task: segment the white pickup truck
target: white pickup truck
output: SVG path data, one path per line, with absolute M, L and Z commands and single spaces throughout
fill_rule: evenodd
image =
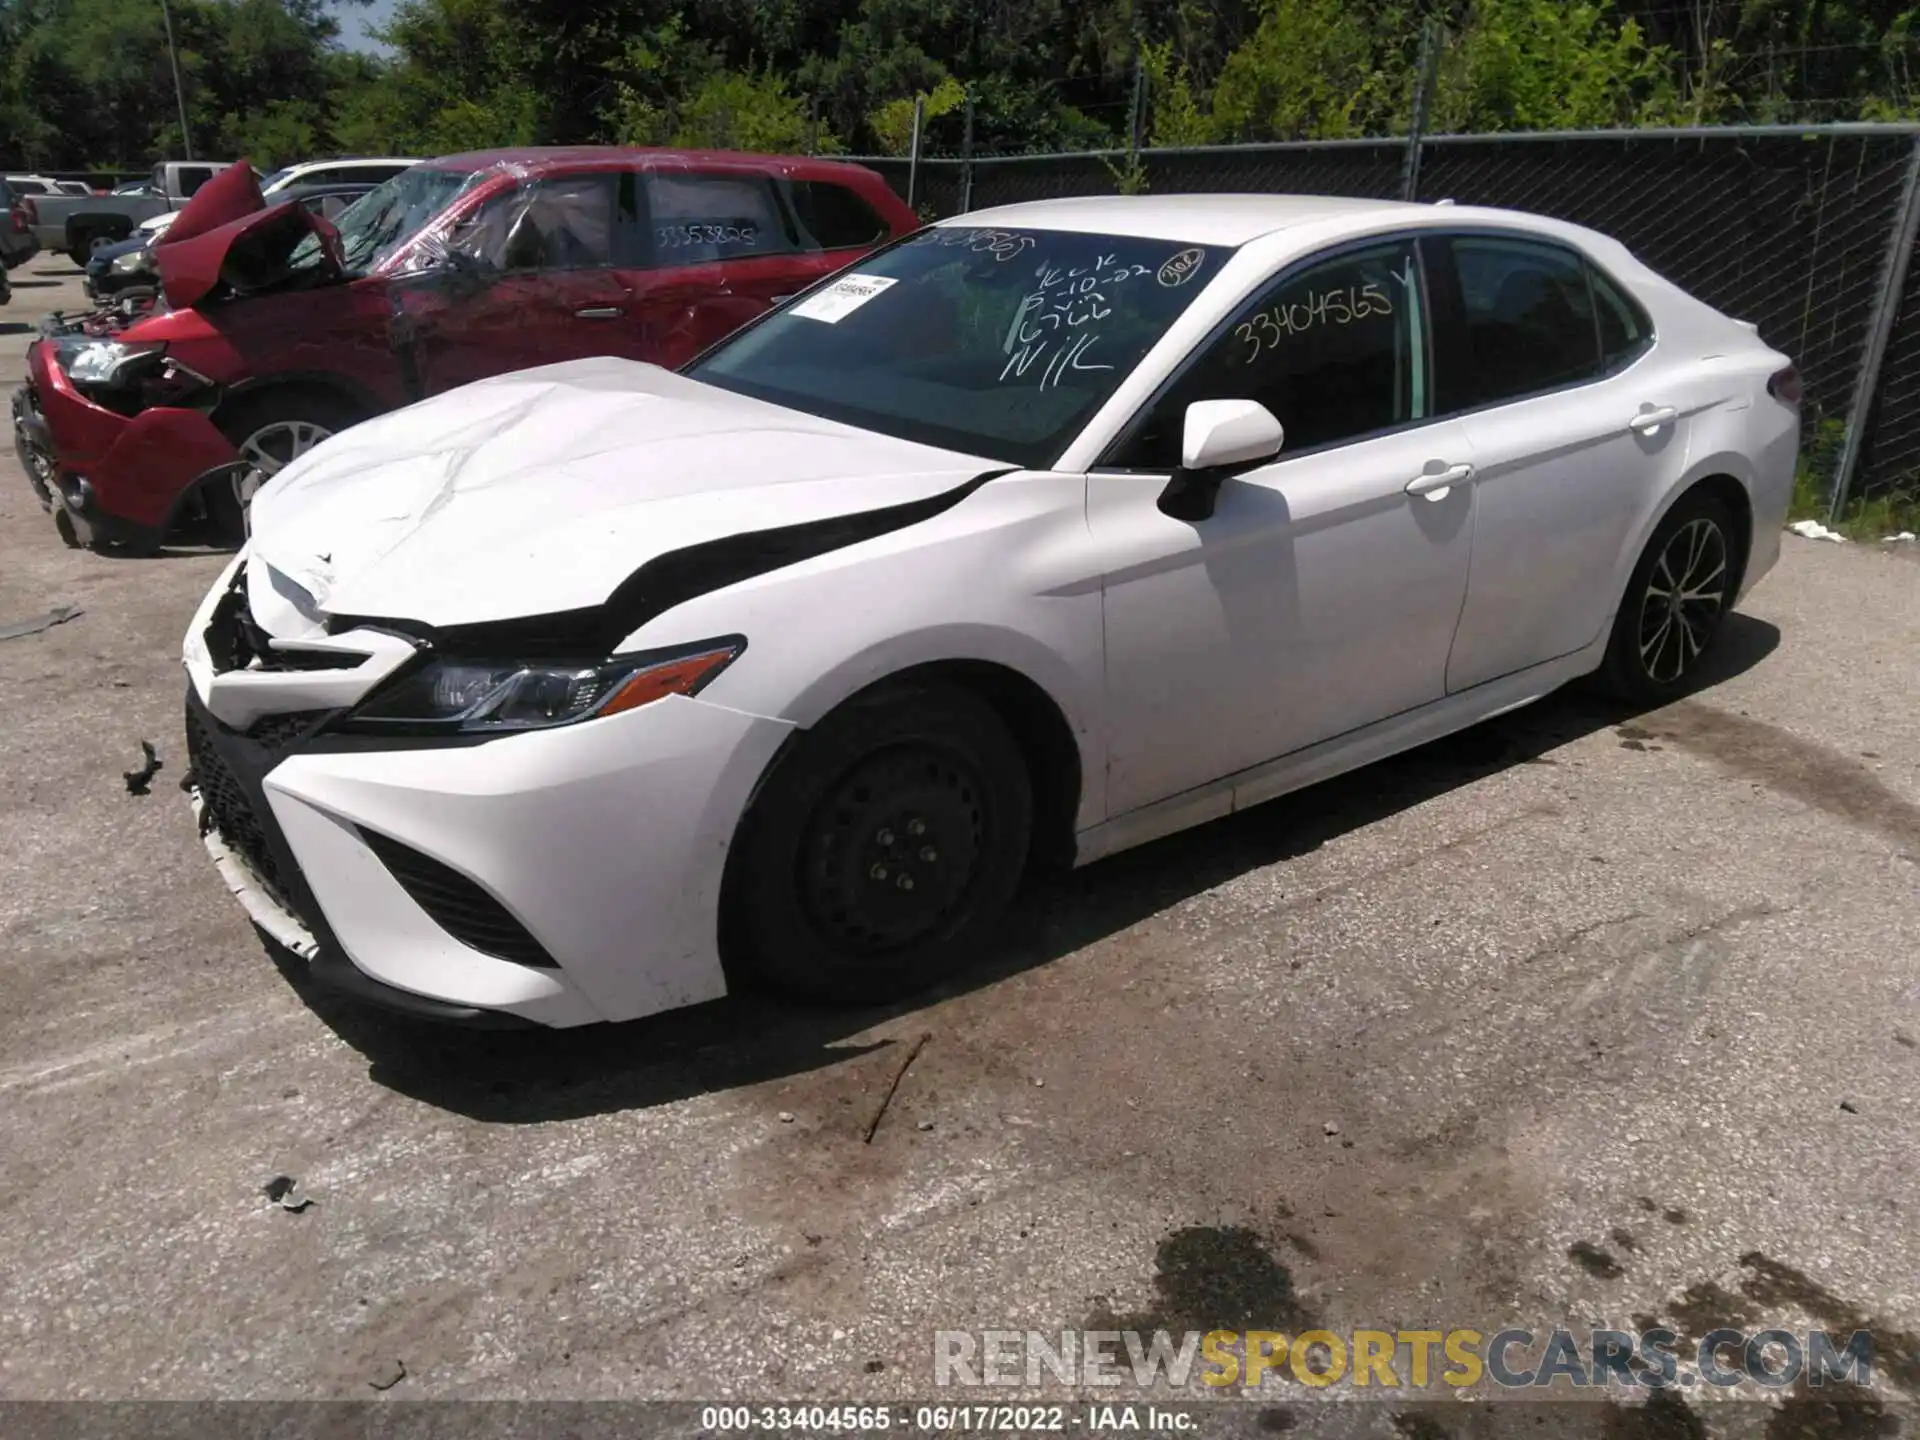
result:
M 137 188 L 125 187 L 106 197 L 39 195 L 21 197 L 21 203 L 43 250 L 66 252 L 78 265 L 84 266 L 95 247 L 127 239 L 144 220 L 178 210 L 210 177 L 229 167 L 230 162 L 164 162 L 154 167 L 150 181 Z

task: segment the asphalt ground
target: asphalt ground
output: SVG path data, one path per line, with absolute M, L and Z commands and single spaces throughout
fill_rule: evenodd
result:
M 1004 948 L 950 994 L 904 1009 L 836 1015 L 741 1001 L 588 1033 L 491 1035 L 417 1027 L 335 1001 L 266 949 L 214 874 L 182 797 L 180 632 L 223 560 L 202 552 L 123 560 L 63 548 L 8 452 L 0 455 L 0 625 L 78 604 L 73 620 L 0 650 L 0 1398 L 1006 1399 L 1012 1392 L 933 1388 L 936 1330 L 1475 1328 L 1671 1324 L 1687 1342 L 1715 1327 L 1869 1330 L 1877 1364 L 1846 1431 L 1803 1386 L 1742 1407 L 1702 1393 L 1524 1407 L 1497 1393 L 1415 1414 L 1408 1393 L 1271 1382 L 1232 1416 L 1303 1434 L 1708 1434 L 1896 1434 L 1920 1370 L 1920 1047 L 1920 569 L 1908 553 L 1795 539 L 1729 631 L 1710 684 L 1662 712 L 1631 716 L 1568 693 L 1419 752 L 1029 889 Z M 80 303 L 76 271 L 56 257 L 21 270 L 0 321 L 0 381 L 12 388 L 39 313 Z M 122 783 L 147 739 L 165 764 L 145 798 Z M 279 1175 L 315 1202 L 296 1214 L 261 1193 Z

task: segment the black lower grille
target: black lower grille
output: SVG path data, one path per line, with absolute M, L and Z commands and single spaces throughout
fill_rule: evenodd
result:
M 200 716 L 190 708 L 185 719 L 190 769 L 205 807 L 206 820 L 230 847 L 237 852 L 282 905 L 288 904 L 288 887 L 276 861 L 267 832 L 238 775 L 229 767 Z
M 270 751 L 282 750 L 316 729 L 335 712 L 329 711 L 304 711 L 263 716 L 254 722 L 245 732 L 248 738 Z
M 514 963 L 537 968 L 557 968 L 557 963 L 532 935 L 495 898 L 475 882 L 447 866 L 391 838 L 362 829 L 360 836 L 417 904 L 452 937 L 471 948 Z

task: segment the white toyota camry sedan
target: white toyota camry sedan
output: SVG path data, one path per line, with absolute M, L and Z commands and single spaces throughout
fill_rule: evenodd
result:
M 347 431 L 281 472 L 255 500 L 250 541 L 206 598 L 185 640 L 190 787 L 215 864 L 258 925 L 337 984 L 404 1010 L 473 1022 L 566 1026 L 659 1013 L 753 982 L 854 1002 L 923 988 L 979 957 L 1031 862 L 1084 863 L 1431 740 L 1593 674 L 1647 705 L 1685 688 L 1730 608 L 1775 562 L 1798 450 L 1800 382 L 1788 359 L 1592 231 L 1510 211 L 1278 196 L 1074 199 L 976 213 L 915 233 L 795 298 L 676 373 L 611 357 L 529 370 L 465 387 Z

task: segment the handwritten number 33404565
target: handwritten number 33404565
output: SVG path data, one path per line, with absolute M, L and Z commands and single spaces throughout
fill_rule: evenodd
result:
M 1234 335 L 1248 345 L 1246 363 L 1252 364 L 1264 350 L 1278 347 L 1284 337 L 1300 334 L 1325 325 L 1345 326 L 1373 316 L 1391 316 L 1394 312 L 1390 299 L 1377 285 L 1369 284 L 1311 293 L 1299 300 L 1278 303 L 1234 328 Z

